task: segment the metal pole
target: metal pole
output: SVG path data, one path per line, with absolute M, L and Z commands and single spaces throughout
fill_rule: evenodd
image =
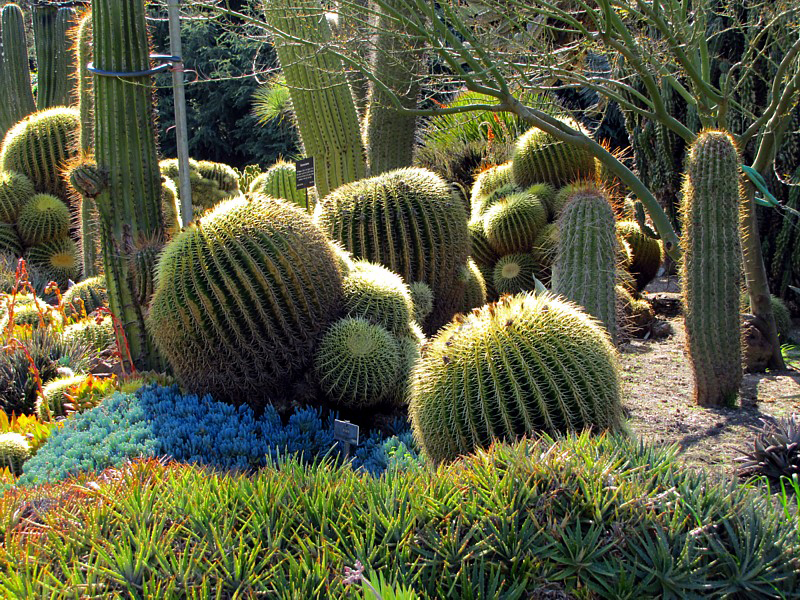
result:
M 179 0 L 167 0 L 167 5 L 169 16 L 170 51 L 173 57 L 181 59 L 174 64 L 172 73 L 173 81 L 175 118 L 177 142 L 177 152 L 179 175 L 179 193 L 181 204 L 181 219 L 184 226 L 188 225 L 192 219 L 192 203 L 189 167 L 188 136 L 184 82 L 184 73 L 180 27 L 179 6 Z

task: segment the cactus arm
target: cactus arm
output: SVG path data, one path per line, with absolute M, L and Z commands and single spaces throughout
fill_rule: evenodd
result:
M 34 39 L 38 66 L 38 78 L 37 109 L 42 110 L 53 106 L 70 105 L 70 84 L 71 58 L 72 54 L 67 32 L 75 22 L 76 12 L 70 8 L 60 8 L 50 5 L 36 5 L 33 10 Z
M 3 72 L 4 78 L 2 82 L 8 112 L 12 125 L 36 110 L 32 89 L 23 14 L 20 8 L 15 4 L 8 4 L 2 8 L 3 63 Z
M 111 310 L 121 320 L 130 346 L 131 356 L 137 367 L 155 367 L 159 363 L 157 352 L 144 327 L 144 307 L 140 305 L 132 288 L 132 270 L 128 255 L 139 242 L 160 238 L 163 232 L 160 204 L 161 178 L 158 164 L 155 131 L 152 115 L 152 80 L 148 77 L 109 77 L 96 75 L 94 79 L 95 99 L 95 139 L 97 167 L 107 178 L 107 184 L 96 200 L 100 220 L 101 242 Z M 92 0 L 95 65 L 98 70 L 117 72 L 146 71 L 150 66 L 143 0 Z

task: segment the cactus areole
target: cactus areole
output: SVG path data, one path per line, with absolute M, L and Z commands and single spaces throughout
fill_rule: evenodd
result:
M 158 355 L 144 325 L 145 307 L 139 304 L 132 286 L 132 265 L 128 255 L 141 239 L 154 240 L 164 235 L 160 205 L 161 179 L 158 165 L 155 130 L 152 114 L 153 90 L 150 75 L 150 57 L 145 18 L 144 0 L 92 0 L 94 46 L 95 134 L 97 168 L 107 177 L 107 186 L 95 199 L 99 217 L 103 258 L 111 310 L 123 325 L 133 363 L 139 368 L 151 368 L 159 365 Z M 106 76 L 106 73 L 129 73 L 125 76 Z

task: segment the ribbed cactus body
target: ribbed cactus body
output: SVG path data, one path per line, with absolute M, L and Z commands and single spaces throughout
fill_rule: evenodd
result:
M 470 204 L 472 208 L 472 217 L 483 213 L 482 205 L 487 196 L 497 189 L 505 185 L 513 183 L 512 176 L 512 163 L 508 162 L 503 164 L 488 168 L 480 173 L 475 179 L 471 192 Z
M 486 211 L 483 222 L 487 240 L 492 249 L 499 255 L 524 252 L 531 250 L 538 234 L 547 223 L 547 210 L 541 200 L 536 196 L 522 192 L 509 196 L 498 202 Z
M 601 321 L 612 336 L 616 335 L 616 296 L 617 242 L 613 210 L 605 194 L 599 190 L 576 193 L 564 209 L 558 221 L 558 248 L 552 271 L 552 291 L 582 307 L 586 312 Z
M 147 306 L 154 291 L 154 281 L 157 262 L 163 245 L 160 238 L 145 239 L 136 241 L 128 252 L 128 263 L 131 288 L 139 305 Z
M 538 198 L 539 200 L 547 210 L 547 220 L 549 221 L 555 218 L 554 202 L 556 190 L 552 185 L 545 183 L 537 183 L 528 187 L 525 191 L 526 194 Z
M 36 107 L 32 91 L 29 60 L 27 51 L 28 47 L 25 31 L 24 17 L 21 9 L 15 4 L 7 4 L 3 7 L 0 19 L 2 26 L 2 89 L 0 89 L 0 99 L 3 105 L 0 110 L 4 117 L 3 134 L 16 123 L 35 111 Z
M 397 170 L 342 186 L 323 199 L 315 209 L 315 220 L 330 237 L 341 242 L 354 256 L 382 264 L 399 275 L 408 283 L 423 281 L 431 287 L 435 299 L 434 309 L 425 324 L 426 330 L 433 331 L 446 322 L 459 310 L 463 301 L 463 288 L 453 285 L 460 267 L 466 263 L 470 246 L 466 212 L 462 203 L 452 198 L 449 186 L 438 175 L 424 169 L 411 168 Z
M 306 209 L 306 190 L 296 190 L 296 169 L 293 163 L 279 161 L 251 182 L 249 191 L 287 200 L 301 207 Z
M 343 281 L 344 299 L 344 311 L 347 316 L 358 317 L 382 326 L 389 331 L 398 335 L 408 334 L 409 323 L 412 319 L 414 307 L 410 290 L 401 277 L 382 266 L 364 261 L 356 261 L 352 271 Z
M 416 109 L 420 86 L 423 56 L 414 37 L 398 30 L 398 15 L 407 16 L 412 9 L 402 0 L 389 0 L 388 5 L 378 16 L 372 69 L 379 81 L 391 90 L 405 109 Z M 397 110 L 388 94 L 372 83 L 365 116 L 364 143 L 367 150 L 370 174 L 374 176 L 391 170 L 411 166 L 416 138 L 416 116 L 404 114 Z
M 86 279 L 74 285 L 64 292 L 62 299 L 65 312 L 69 317 L 75 312 L 79 313 L 83 309 L 88 314 L 90 314 L 102 306 L 108 306 L 108 296 L 106 288 L 106 281 L 104 276 L 101 275 Z
M 421 282 L 413 282 L 409 287 L 411 294 L 414 309 L 413 314 L 413 318 L 416 323 L 423 323 L 433 310 L 434 302 L 434 296 L 433 292 L 428 284 Z
M 7 254 L 16 257 L 22 256 L 23 248 L 22 240 L 20 238 L 14 226 L 6 223 L 0 223 L 0 254 Z
M 216 182 L 219 189 L 229 194 L 237 194 L 239 191 L 239 177 L 235 170 L 227 164 L 209 161 L 199 161 L 197 164 L 198 171 L 202 177 Z
M 4 433 L 0 433 L 0 470 L 7 468 L 16 476 L 21 475 L 24 462 L 31 456 L 31 451 L 27 440 L 22 434 L 14 432 L 8 432 Z
M 71 49 L 71 41 L 67 33 L 77 20 L 75 11 L 71 8 L 39 4 L 33 6 L 33 28 L 38 67 L 37 94 L 37 109 L 42 110 L 57 106 L 65 106 L 71 104 L 72 81 L 71 77 L 74 71 L 74 55 Z
M 76 84 L 76 91 L 78 99 L 78 106 L 81 122 L 79 145 L 82 151 L 89 152 L 94 146 L 94 101 L 93 76 L 87 67 L 93 61 L 92 40 L 92 19 L 91 12 L 86 12 L 79 22 L 75 47 L 75 66 L 74 77 Z
M 535 274 L 535 262 L 529 253 L 504 255 L 494 264 L 492 280 L 494 289 L 499 296 L 534 290 L 536 281 Z
M 741 161 L 734 142 L 726 132 L 707 131 L 700 134 L 691 147 L 687 160 L 682 202 L 683 232 L 681 242 L 684 254 L 681 270 L 687 349 L 694 376 L 694 399 L 701 406 L 729 405 L 735 402 L 742 378 L 739 303 L 739 285 L 741 266 L 739 227 L 739 165 Z
M 306 155 L 315 158 L 317 191 L 320 198 L 342 185 L 363 178 L 367 173 L 357 111 L 347 81 L 341 60 L 331 52 L 325 50 L 324 45 L 331 37 L 330 28 L 324 16 L 325 10 L 318 0 L 268 0 L 265 4 L 265 18 L 270 25 L 284 33 L 311 43 L 297 43 L 276 35 L 275 47 L 290 93 L 300 135 Z
M 513 183 L 507 183 L 498 187 L 487 194 L 479 198 L 476 202 L 471 205 L 471 219 L 477 219 L 485 215 L 488 210 L 496 204 L 509 196 L 516 194 L 523 190 Z
M 21 239 L 28 246 L 56 240 L 66 237 L 69 231 L 70 217 L 69 209 L 59 198 L 49 194 L 36 194 L 22 209 L 19 214 L 16 226 Z
M 483 305 L 487 302 L 487 289 L 485 280 L 477 264 L 470 258 L 465 266 L 462 267 L 459 274 L 459 280 L 464 286 L 465 290 L 463 307 L 461 312 L 467 312 Z
M 448 325 L 428 344 L 412 375 L 409 412 L 415 437 L 429 458 L 438 463 L 487 447 L 494 439 L 509 440 L 536 432 L 557 433 L 593 427 L 599 430 L 618 427 L 621 423 L 620 386 L 614 349 L 606 332 L 592 319 L 571 305 L 547 295 L 538 297 L 524 294 L 501 300 Z
M 35 194 L 34 186 L 28 177 L 22 174 L 11 171 L 0 172 L 0 223 L 15 223 L 23 206 L 26 205 Z
M 663 259 L 661 245 L 659 241 L 649 236 L 643 232 L 635 221 L 619 221 L 616 226 L 618 233 L 629 245 L 632 255 L 629 271 L 634 276 L 637 290 L 642 290 L 656 275 Z
M 36 415 L 43 420 L 54 420 L 60 417 L 66 417 L 68 412 L 64 404 L 71 404 L 73 399 L 69 397 L 71 389 L 80 384 L 86 379 L 86 375 L 80 375 L 62 377 L 52 380 L 45 385 L 43 389 L 44 395 L 44 402 L 42 402 L 42 398 L 38 398 L 36 404 Z M 46 403 L 46 407 L 42 404 Z
M 78 249 L 74 241 L 68 238 L 63 238 L 32 246 L 26 250 L 26 258 L 31 265 L 49 278 L 56 281 L 63 289 L 69 280 L 77 280 L 80 274 L 80 261 Z
M 211 393 L 216 399 L 262 407 L 273 397 L 283 397 L 288 386 L 310 364 L 316 344 L 342 305 L 342 279 L 332 246 L 307 215 L 286 203 L 263 196 L 255 196 L 249 201 L 242 198 L 229 200 L 186 228 L 167 245 L 158 264 L 156 289 L 150 304 L 148 326 L 158 346 L 185 387 L 195 393 Z
M 473 218 L 468 224 L 471 242 L 471 255 L 480 267 L 492 267 L 500 256 L 492 247 L 489 243 L 484 228 L 484 219 L 480 216 L 477 218 Z
M 315 366 L 321 388 L 340 405 L 349 408 L 365 408 L 379 403 L 395 392 L 401 363 L 400 347 L 396 339 L 384 328 L 365 319 L 347 317 L 333 324 L 322 339 L 315 356 Z
M 132 241 L 143 239 L 158 239 L 164 235 L 161 208 L 161 177 L 158 164 L 153 107 L 153 79 L 149 76 L 120 78 L 94 75 L 95 104 L 95 156 L 99 172 L 106 174 L 107 185 L 96 199 L 103 259 L 111 310 L 123 324 L 131 356 L 137 368 L 156 368 L 161 366 L 155 347 L 145 331 L 144 320 L 145 308 L 138 303 L 132 285 L 128 252 Z M 151 67 L 143 0 L 92 0 L 94 65 L 97 69 L 110 72 L 143 72 Z
M 180 204 L 178 191 L 175 182 L 171 179 L 165 177 L 162 182 L 161 193 L 161 205 L 164 228 L 166 239 L 170 239 L 176 235 L 180 230 L 182 226 L 180 214 Z
M 531 252 L 531 256 L 534 261 L 536 272 L 540 279 L 550 281 L 550 272 L 558 249 L 559 231 L 556 223 L 549 223 L 539 232 L 534 241 Z
M 99 320 L 95 317 L 90 317 L 69 325 L 64 328 L 62 336 L 65 341 L 77 340 L 100 352 L 115 346 L 115 333 L 112 318 L 108 315 Z
M 595 179 L 595 167 L 594 156 L 586 149 L 559 140 L 547 132 L 534 127 L 520 137 L 515 147 L 512 163 L 513 181 L 524 189 L 536 183 L 547 183 L 557 187 L 578 179 Z M 564 118 L 563 121 L 569 126 L 575 129 L 581 128 L 573 119 Z

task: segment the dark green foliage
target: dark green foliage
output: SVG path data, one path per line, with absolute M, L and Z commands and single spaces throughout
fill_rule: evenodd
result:
M 225 202 L 177 235 L 165 248 L 158 266 L 155 293 L 150 304 L 148 327 L 159 348 L 187 390 L 198 393 L 212 393 L 215 398 L 261 409 L 275 396 L 282 395 L 313 359 L 313 349 L 342 305 L 342 279 L 331 244 L 305 213 L 283 201 L 256 195 L 249 199 L 235 199 Z
M 773 314 L 775 319 L 777 332 L 779 336 L 780 341 L 784 342 L 788 341 L 792 324 L 791 315 L 785 303 L 778 297 L 771 295 L 770 300 Z
M 0 223 L 15 223 L 22 207 L 34 196 L 35 192 L 32 182 L 23 174 L 10 171 L 4 171 L 0 173 Z
M 354 256 L 382 264 L 399 275 L 408 283 L 420 281 L 427 283 L 434 293 L 434 310 L 424 325 L 427 331 L 434 331 L 460 310 L 463 302 L 463 287 L 452 285 L 460 267 L 466 264 L 470 246 L 466 212 L 462 203 L 452 197 L 450 187 L 439 177 L 426 169 L 410 168 L 397 170 L 342 186 L 319 202 L 315 210 L 315 220 L 330 237 L 341 242 Z
M 60 198 L 67 198 L 66 184 L 61 176 L 61 171 L 67 162 L 77 155 L 77 143 L 80 127 L 80 115 L 77 110 L 63 107 L 55 107 L 31 114 L 12 128 L 6 135 L 0 153 L 0 169 L 7 171 L 14 171 L 26 175 L 32 182 L 36 191 L 42 193 L 48 193 Z
M 188 129 L 192 133 L 189 139 L 189 155 L 199 159 L 221 162 L 240 168 L 250 164 L 271 165 L 281 156 L 293 156 L 298 153 L 299 141 L 289 121 L 272 120 L 261 124 L 252 109 L 252 98 L 259 85 L 255 77 L 242 77 L 247 74 L 276 66 L 273 48 L 259 39 L 261 32 L 235 19 L 207 13 L 202 18 L 184 19 L 181 24 L 182 48 L 188 68 L 196 70 L 201 82 L 186 87 Z M 164 156 L 177 156 L 172 88 L 167 85 L 156 88 L 160 149 Z M 155 52 L 169 54 L 169 41 L 165 9 L 151 6 L 152 14 L 165 19 L 151 24 L 151 35 Z M 259 9 L 240 6 L 245 12 Z M 195 10 L 186 5 L 182 11 Z
M 741 258 L 739 231 L 740 197 L 738 180 L 740 160 L 734 141 L 727 132 L 706 130 L 691 145 L 687 162 L 681 210 L 683 222 L 681 278 L 688 354 L 694 377 L 694 399 L 701 406 L 731 405 L 735 403 L 742 377 L 739 300 L 740 294 Z
M 503 299 L 446 326 L 428 345 L 412 376 L 409 411 L 415 436 L 428 457 L 438 463 L 484 448 L 497 439 L 510 440 L 537 432 L 555 433 L 592 427 L 603 429 L 621 427 L 620 384 L 615 352 L 607 333 L 575 306 L 548 295 L 540 296 L 521 294 Z
M 785 477 L 790 479 L 800 477 L 800 415 L 792 415 L 775 421 L 765 421 L 763 426 L 758 432 L 754 441 L 752 450 L 748 451 L 742 450 L 743 456 L 737 459 L 740 464 L 738 470 L 741 477 L 749 478 L 765 476 L 774 484 L 779 484 L 781 478 Z
M 26 347 L 30 353 L 44 383 L 48 382 L 58 376 L 58 368 L 68 368 L 75 372 L 85 371 L 89 369 L 90 358 L 94 353 L 89 346 L 75 339 L 67 340 L 47 329 L 35 329 L 25 341 Z M 30 372 L 30 364 L 24 352 L 19 349 L 9 353 L 0 352 L 0 408 L 9 415 L 13 412 L 17 414 L 33 414 L 37 391 L 33 377 Z

